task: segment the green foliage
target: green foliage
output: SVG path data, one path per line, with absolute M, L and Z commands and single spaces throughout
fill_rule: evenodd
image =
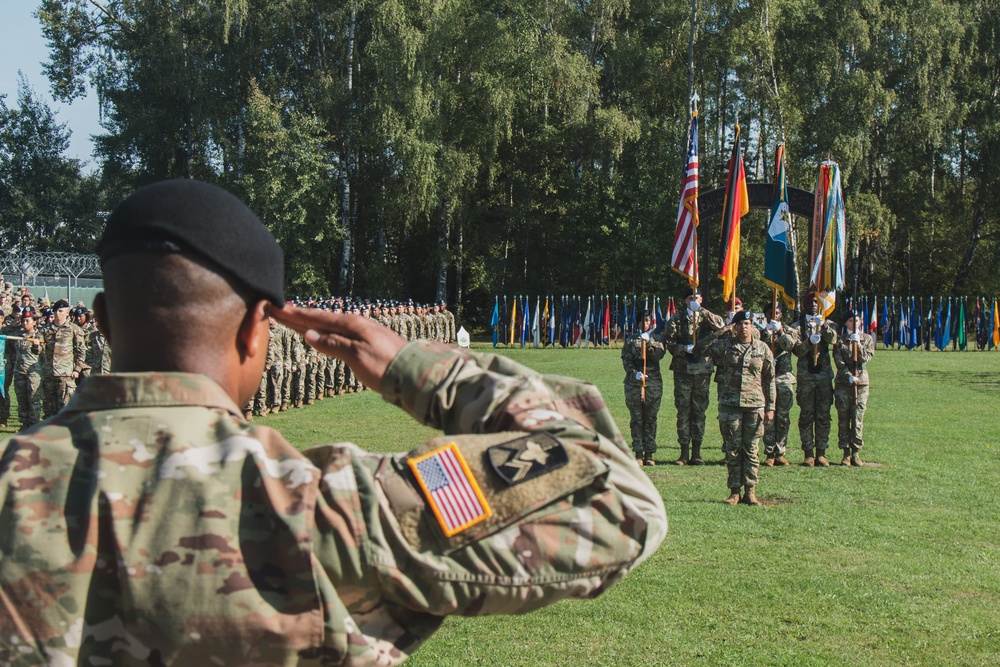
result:
M 105 209 L 102 189 L 96 177 L 84 177 L 79 162 L 65 157 L 70 135 L 64 124 L 58 123 L 52 110 L 37 98 L 23 77 L 20 82 L 17 106 L 9 109 L 0 97 L 0 245 L 7 249 L 22 249 L 90 252 L 102 228 L 102 222 L 98 212 Z
M 106 131 L 96 146 L 105 182 L 126 189 L 155 178 L 194 176 L 232 186 L 258 205 L 290 255 L 288 281 L 297 289 L 331 289 L 347 274 L 356 291 L 432 298 L 443 294 L 477 308 L 497 293 L 674 291 L 684 283 L 668 270 L 687 131 L 689 1 L 601 0 L 597 2 L 356 0 L 336 2 L 249 0 L 154 2 L 150 0 L 43 0 L 37 13 L 52 47 L 47 71 L 57 98 L 70 101 L 91 84 L 101 100 Z M 858 271 L 850 261 L 848 283 L 868 293 L 1000 291 L 1000 276 L 990 268 L 1000 243 L 998 77 L 1000 10 L 990 0 L 858 0 L 711 0 L 698 3 L 693 82 L 701 98 L 700 174 L 702 192 L 724 185 L 734 123 L 742 124 L 749 179 L 770 181 L 776 144 L 786 142 L 789 183 L 811 190 L 819 161 L 829 155 L 842 166 L 851 248 L 858 248 Z M 756 216 L 745 222 L 740 293 L 757 295 L 766 220 Z M 717 245 L 718 221 L 702 219 L 703 267 L 711 270 Z

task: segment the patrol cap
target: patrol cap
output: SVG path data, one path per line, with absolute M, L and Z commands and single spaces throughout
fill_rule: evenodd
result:
M 63 308 L 69 308 L 70 304 L 64 299 L 59 299 L 50 307 L 54 310 L 57 310 Z
M 736 324 L 748 320 L 752 322 L 754 316 L 752 311 L 748 310 L 743 310 L 736 312 L 731 323 Z
M 121 202 L 108 218 L 107 226 L 96 248 L 102 266 L 109 260 L 121 254 L 139 251 L 166 252 L 190 252 L 209 260 L 245 286 L 279 306 L 284 305 L 283 288 L 284 263 L 282 251 L 274 237 L 252 211 L 235 196 L 216 186 L 192 179 L 177 179 L 158 182 L 141 188 Z

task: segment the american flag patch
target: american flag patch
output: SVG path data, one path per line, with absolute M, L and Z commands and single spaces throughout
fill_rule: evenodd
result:
M 450 443 L 429 453 L 407 461 L 446 537 L 450 537 L 488 518 L 493 513 L 455 443 Z

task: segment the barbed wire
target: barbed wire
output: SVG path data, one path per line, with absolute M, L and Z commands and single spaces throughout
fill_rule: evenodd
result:
M 5 276 L 23 276 L 28 279 L 38 276 L 70 276 L 74 278 L 87 277 L 101 277 L 101 270 L 97 255 L 59 252 L 44 252 L 9 250 L 0 252 L 0 272 Z

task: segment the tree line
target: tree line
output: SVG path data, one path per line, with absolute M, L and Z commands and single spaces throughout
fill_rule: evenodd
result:
M 449 0 L 442 2 L 394 0 L 171 0 L 43 0 L 36 11 L 51 49 L 45 72 L 55 99 L 69 103 L 91 87 L 99 98 L 104 132 L 96 138 L 92 173 L 65 156 L 68 132 L 24 83 L 18 100 L 0 101 L 0 236 L 5 247 L 89 252 L 100 231 L 102 213 L 137 185 L 165 178 L 194 177 L 218 183 L 240 195 L 271 228 L 286 252 L 288 293 L 359 293 L 442 298 L 488 317 L 495 293 L 544 291 L 552 293 L 676 293 L 683 280 L 668 269 L 684 162 L 691 90 L 699 94 L 701 192 L 724 185 L 734 124 L 742 125 L 748 179 L 769 182 L 777 143 L 785 143 L 789 184 L 812 190 L 819 162 L 829 155 L 841 165 L 848 220 L 848 283 L 864 293 L 997 293 L 1000 279 L 992 268 L 999 246 L 1000 6 L 989 0 L 859 0 L 850 4 L 825 0 Z M 769 298 L 761 280 L 766 213 L 754 211 L 744 220 L 739 294 L 751 303 Z M 702 220 L 701 234 L 718 235 L 718 220 Z M 719 289 L 714 278 L 704 287 L 710 295 Z

